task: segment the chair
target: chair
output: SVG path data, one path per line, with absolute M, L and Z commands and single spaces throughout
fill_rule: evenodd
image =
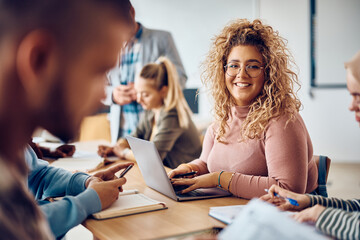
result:
M 318 155 L 320 156 L 314 155 L 313 158 L 317 166 L 318 170 L 318 187 L 315 191 L 315 194 L 322 195 L 320 196 L 328 197 L 326 184 L 330 167 L 331 161 L 331 159 L 326 156 Z
M 110 131 L 110 124 L 108 119 L 107 118 L 107 113 L 103 113 L 94 115 L 86 117 L 85 117 L 81 124 L 79 136 L 77 140 L 78 141 L 89 141 L 101 139 L 108 140 L 106 141 L 111 142 Z

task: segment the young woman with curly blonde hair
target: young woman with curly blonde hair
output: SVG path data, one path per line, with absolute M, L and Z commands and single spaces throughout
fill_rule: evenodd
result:
M 304 123 L 298 112 L 301 105 L 293 89 L 294 85 L 299 85 L 297 75 L 291 70 L 292 64 L 291 56 L 286 47 L 285 40 L 269 26 L 264 24 L 259 20 L 249 21 L 245 19 L 240 19 L 232 22 L 224 28 L 220 34 L 215 37 L 212 47 L 203 65 L 205 68 L 202 75 L 203 83 L 210 88 L 215 101 L 215 121 L 208 129 L 205 137 L 201 157 L 187 164 L 183 164 L 168 174 L 171 178 L 175 175 L 192 171 L 197 171 L 198 177 L 183 179 L 173 179 L 173 185 L 190 185 L 183 192 L 187 192 L 197 188 L 218 186 L 237 196 L 249 199 L 263 195 L 265 189 L 275 184 L 299 193 L 309 193 L 317 189 L 317 168 L 315 163 L 312 159 L 313 152 L 312 143 Z

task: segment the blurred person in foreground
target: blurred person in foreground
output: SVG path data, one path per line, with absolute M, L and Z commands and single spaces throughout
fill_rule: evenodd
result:
M 24 158 L 24 150 L 35 128 L 42 127 L 66 141 L 73 138 L 77 131 L 83 117 L 96 111 L 105 95 L 106 74 L 115 64 L 121 47 L 135 29 L 133 20 L 129 15 L 129 0 L 60 0 L 35 1 L 19 0 L 0 0 L 0 144 L 0 237 L 6 239 L 51 239 L 59 235 L 50 231 L 46 212 L 41 211 L 34 200 L 34 196 L 29 192 L 27 179 L 29 169 Z M 109 206 L 118 198 L 119 191 L 126 180 L 123 178 L 112 180 L 111 173 L 110 179 L 104 176 L 90 177 L 82 176 L 84 192 L 78 194 L 76 201 L 72 196 L 67 197 L 68 212 L 74 210 L 73 206 L 83 204 L 88 206 L 87 210 L 81 209 L 74 213 L 65 212 L 61 214 L 82 214 L 82 219 L 78 219 L 79 224 L 86 216 Z M 51 181 L 40 181 L 40 185 L 57 184 Z M 48 202 L 47 206 L 55 206 Z M 42 196 L 38 200 L 45 200 Z M 91 199 L 91 204 L 86 200 Z

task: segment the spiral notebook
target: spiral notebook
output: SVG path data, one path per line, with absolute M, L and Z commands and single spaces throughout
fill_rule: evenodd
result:
M 145 194 L 140 193 L 136 190 L 129 190 L 119 194 L 119 198 L 108 208 L 92 215 L 96 219 L 105 219 L 124 216 L 129 215 L 147 212 L 165 209 L 168 209 L 165 203 L 157 201 L 144 195 Z

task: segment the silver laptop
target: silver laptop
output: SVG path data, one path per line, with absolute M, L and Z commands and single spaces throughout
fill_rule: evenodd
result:
M 203 188 L 192 191 L 188 193 L 184 194 L 177 193 L 172 185 L 164 168 L 163 163 L 161 159 L 154 143 L 152 142 L 129 136 L 126 137 L 132 150 L 140 170 L 147 185 L 148 186 L 153 189 L 177 201 L 181 201 L 203 199 L 230 196 L 231 194 L 224 190 L 217 188 Z

